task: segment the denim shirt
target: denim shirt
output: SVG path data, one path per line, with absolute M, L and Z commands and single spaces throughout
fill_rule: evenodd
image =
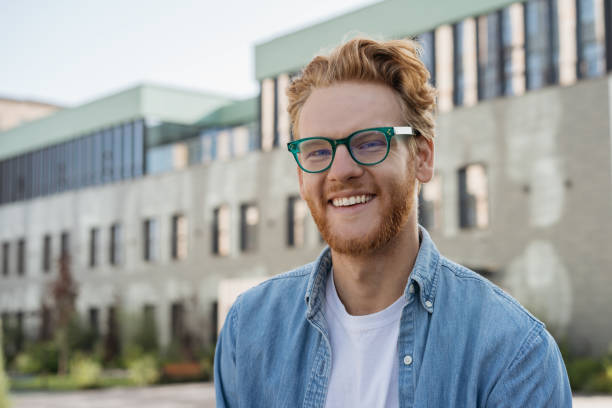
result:
M 571 392 L 564 364 L 555 341 L 542 324 L 509 295 L 476 273 L 441 256 L 425 230 L 421 228 L 421 243 L 417 258 L 404 292 L 407 302 L 402 312 L 397 347 L 399 363 L 399 400 L 401 408 L 416 407 L 571 407 Z M 324 407 L 331 368 L 331 348 L 324 309 L 326 280 L 332 264 L 331 252 L 327 247 L 315 262 L 270 279 L 241 295 L 230 309 L 217 344 L 214 369 L 217 407 Z

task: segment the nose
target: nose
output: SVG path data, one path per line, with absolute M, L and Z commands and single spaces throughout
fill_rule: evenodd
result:
M 347 180 L 353 178 L 360 177 L 363 173 L 363 169 L 359 164 L 354 161 L 345 145 L 341 145 L 337 147 L 333 162 L 328 172 L 328 177 L 330 180 L 341 181 Z

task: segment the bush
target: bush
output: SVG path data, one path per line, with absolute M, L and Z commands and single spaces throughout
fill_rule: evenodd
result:
M 25 350 L 17 355 L 14 362 L 15 369 L 22 374 L 30 374 L 57 373 L 59 354 L 57 346 L 54 342 L 45 342 L 43 343 L 31 343 L 26 346 Z
M 128 363 L 129 378 L 137 385 L 147 385 L 155 383 L 160 379 L 160 373 L 157 360 L 151 355 L 144 355 L 133 360 Z
M 98 385 L 102 370 L 100 364 L 92 358 L 80 355 L 78 355 L 71 361 L 70 368 L 70 376 L 75 382 L 79 388 L 90 388 Z
M 612 393 L 612 346 L 607 356 L 598 358 L 584 357 L 575 357 L 569 352 L 567 347 L 561 347 L 561 349 L 566 366 L 571 387 L 574 392 L 595 393 Z

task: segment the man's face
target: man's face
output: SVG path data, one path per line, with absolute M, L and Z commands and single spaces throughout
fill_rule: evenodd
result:
M 400 138 L 394 137 L 387 157 L 383 162 L 373 166 L 359 165 L 352 159 L 344 144 L 337 148 L 332 166 L 326 172 L 311 174 L 298 169 L 301 195 L 306 201 L 322 236 L 332 249 L 340 253 L 362 255 L 383 247 L 405 227 L 411 216 L 415 218 L 415 190 L 417 176 L 423 176 L 417 165 L 420 154 L 411 160 L 407 146 Z M 355 131 L 367 128 L 404 125 L 399 102 L 393 90 L 385 85 L 368 82 L 341 82 L 325 88 L 315 88 L 305 103 L 300 113 L 298 133 L 301 138 L 319 136 L 337 139 L 343 138 Z M 366 202 L 346 206 L 338 205 L 337 198 L 366 197 Z M 426 173 L 421 181 L 428 181 Z M 434 149 L 431 144 L 425 143 L 429 148 Z

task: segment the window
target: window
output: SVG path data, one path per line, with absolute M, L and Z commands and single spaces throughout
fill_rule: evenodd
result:
M 241 251 L 246 252 L 257 250 L 258 240 L 258 235 L 259 213 L 258 207 L 254 204 L 242 204 L 240 210 L 240 245 Z
M 25 264 L 26 250 L 26 246 L 25 239 L 21 239 L 18 241 L 17 248 L 17 274 L 21 276 L 25 275 L 25 270 L 26 266 Z
M 98 257 L 97 257 L 99 242 L 99 229 L 94 227 L 90 229 L 89 240 L 89 264 L 90 268 L 95 267 L 98 263 Z
M 183 338 L 185 334 L 185 312 L 183 304 L 180 302 L 175 302 L 171 304 L 171 336 L 173 342 L 180 342 Z
M 502 60 L 502 51 L 501 12 L 496 12 L 488 15 L 479 17 L 477 21 L 478 27 L 477 37 L 478 47 L 478 96 L 480 100 L 498 97 L 502 92 L 504 74 Z
M 102 162 L 102 182 L 105 183 L 112 181 L 113 175 L 113 134 L 112 129 L 107 129 L 103 131 L 103 139 Z
M 442 193 L 442 187 L 440 175 L 435 175 L 428 183 L 423 184 L 419 193 L 419 213 L 418 211 L 419 224 L 428 229 L 434 229 L 439 227 L 441 223 L 442 209 L 441 205 Z
M 70 254 L 70 246 L 69 233 L 65 231 L 61 233 L 60 250 L 60 254 L 62 255 L 66 254 Z
M 186 216 L 179 214 L 172 216 L 171 248 L 171 253 L 172 259 L 179 260 L 187 258 L 187 250 L 188 228 Z
M 222 205 L 213 210 L 213 254 L 224 256 L 229 255 L 230 247 L 230 210 L 228 205 Z
M 123 166 L 122 157 L 122 126 L 115 126 L 112 130 L 113 137 L 112 160 L 112 168 L 113 166 L 112 175 L 112 180 L 115 181 L 121 180 L 122 176 L 122 164 Z
M 51 340 L 52 336 L 52 321 L 51 310 L 48 306 L 43 305 L 40 312 L 41 314 L 41 321 L 39 333 L 39 337 L 41 341 Z
M 123 145 L 122 149 L 123 151 L 123 162 L 122 166 L 123 176 L 124 179 L 128 179 L 132 177 L 133 157 L 133 143 L 134 139 L 132 130 L 134 125 L 130 122 L 123 126 L 123 137 L 122 141 Z
M 307 212 L 307 207 L 305 202 L 298 196 L 291 196 L 288 198 L 287 217 L 287 245 L 290 247 L 303 247 L 305 240 L 305 223 Z
M 88 311 L 89 328 L 94 337 L 98 338 L 100 330 L 99 321 L 99 309 L 95 307 L 91 307 Z
M 150 218 L 152 219 L 146 219 L 143 224 L 143 231 L 144 235 L 143 240 L 144 248 L 143 257 L 145 261 L 151 262 L 157 260 L 158 256 L 158 229 L 157 220 Z
M 603 40 L 603 25 L 599 21 L 603 10 L 598 8 L 599 2 L 595 0 L 577 0 L 576 4 L 577 22 L 578 78 L 601 76 L 604 72 L 604 63 L 605 55 Z
M 111 226 L 110 231 L 110 254 L 109 261 L 111 265 L 119 265 L 121 261 L 122 256 L 121 245 L 122 245 L 121 226 L 119 223 L 116 223 Z
M 453 25 L 453 102 L 455 106 L 459 106 L 463 104 L 464 100 L 464 63 L 463 59 L 464 55 L 463 42 L 464 23 L 462 21 Z
M 2 246 L 2 275 L 4 276 L 8 276 L 9 274 L 9 268 L 10 264 L 9 263 L 10 259 L 9 257 L 10 249 L 10 245 L 8 242 L 4 242 Z
M 548 85 L 556 83 L 558 76 L 558 39 L 557 20 L 556 1 L 550 0 L 531 0 L 525 3 L 525 38 L 526 60 L 526 73 L 527 89 L 536 89 Z
M 430 83 L 435 86 L 435 36 L 434 31 L 430 31 L 422 34 L 418 36 L 418 39 L 423 48 L 423 52 L 421 58 L 426 67 L 430 74 Z
M 93 135 L 92 146 L 93 151 L 92 152 L 93 156 L 92 163 L 93 166 L 92 171 L 93 176 L 92 179 L 92 183 L 96 185 L 101 183 L 103 179 L 104 144 L 104 134 L 100 131 Z
M 43 238 L 43 260 L 42 267 L 44 272 L 49 272 L 51 269 L 51 236 L 47 234 Z
M 471 164 L 459 170 L 459 220 L 461 228 L 484 228 L 488 226 L 489 219 L 488 212 L 488 193 L 486 169 L 482 164 Z
M 133 177 L 138 177 L 143 175 L 145 166 L 146 165 L 144 152 L 145 148 L 145 133 L 144 120 L 141 120 L 134 122 L 133 137 Z

